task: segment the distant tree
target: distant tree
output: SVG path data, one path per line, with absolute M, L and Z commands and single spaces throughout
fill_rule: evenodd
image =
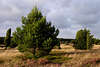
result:
M 16 42 L 17 45 L 18 43 L 18 49 L 22 52 L 29 51 L 27 52 L 32 52 L 34 56 L 39 57 L 43 56 L 48 55 L 51 50 L 54 46 L 58 44 L 59 40 L 58 42 L 57 35 L 59 34 L 59 30 L 57 29 L 55 29 L 55 27 L 51 25 L 51 22 L 47 22 L 46 20 L 46 16 L 45 18 L 40 11 L 35 7 L 27 16 L 28 17 L 22 17 L 22 27 L 18 27 L 14 33 L 13 32 L 13 37 Z
M 6 46 L 6 50 L 9 45 L 10 45 L 11 41 L 11 28 L 9 28 L 6 33 L 5 41 L 4 41 Z
M 72 40 L 71 41 L 72 44 L 76 44 L 76 39 Z
M 4 44 L 4 41 L 5 37 L 0 37 L 0 44 Z
M 83 49 L 81 50 L 86 49 L 91 49 L 93 45 L 93 35 L 91 35 L 90 31 L 86 29 L 82 30 L 79 30 L 76 35 L 76 38 L 74 46 L 76 49 Z
M 94 38 L 93 39 L 93 43 L 97 45 L 100 45 L 100 39 Z

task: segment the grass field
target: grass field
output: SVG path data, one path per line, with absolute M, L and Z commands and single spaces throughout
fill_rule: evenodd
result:
M 24 55 L 21 53 L 16 49 L 10 49 L 6 50 L 0 49 L 0 67 L 100 67 L 100 45 L 96 45 L 92 48 L 94 49 L 88 50 L 76 50 L 70 45 L 66 45 L 62 44 L 61 47 L 63 49 L 54 49 L 51 51 L 50 56 L 49 58 L 52 63 L 49 63 L 44 65 L 34 64 L 34 66 L 32 62 L 34 61 L 29 62 L 29 60 L 26 62 L 25 62 L 22 60 L 15 57 L 21 57 Z M 32 66 L 27 66 L 27 63 L 30 65 Z

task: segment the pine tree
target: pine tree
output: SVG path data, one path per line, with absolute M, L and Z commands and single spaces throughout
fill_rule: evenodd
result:
M 12 28 L 8 29 L 6 34 L 5 41 L 4 40 L 6 47 L 5 49 L 8 49 L 6 48 L 10 45 L 11 41 L 11 29 Z
M 26 17 L 22 17 L 22 25 L 23 23 L 22 27 L 18 27 L 14 33 L 13 34 L 14 41 L 15 39 L 17 44 L 18 44 L 18 48 L 19 50 L 25 52 L 23 51 L 28 51 L 33 53 L 34 56 L 40 57 L 46 55 L 48 55 L 51 50 L 58 42 L 57 35 L 59 34 L 59 30 L 57 29 L 55 29 L 55 27 L 51 25 L 51 22 L 47 22 L 46 17 L 44 17 L 40 11 L 35 7 Z

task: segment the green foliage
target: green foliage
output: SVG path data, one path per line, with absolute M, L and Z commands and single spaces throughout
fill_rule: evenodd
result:
M 76 49 L 91 49 L 93 45 L 93 35 L 91 35 L 90 31 L 86 29 L 82 30 L 79 30 L 76 35 L 76 40 L 74 46 Z
M 9 47 L 12 48 L 18 47 L 17 46 L 17 45 L 13 38 L 11 38 L 11 43 Z
M 12 28 L 8 29 L 6 34 L 5 41 L 4 40 L 6 47 L 6 48 L 10 45 L 11 41 L 11 29 Z
M 59 38 L 56 46 L 54 46 L 54 49 L 61 49 L 60 44 L 60 40 Z
M 71 40 L 71 43 L 76 44 L 76 40 Z
M 44 57 L 44 58 L 48 59 L 49 62 L 54 63 L 63 63 L 67 60 L 73 59 L 69 57 L 57 56 L 53 56 L 49 55 Z
M 94 38 L 93 39 L 93 43 L 97 45 L 100 45 L 100 39 Z
M 34 58 L 34 56 L 31 52 L 27 52 L 23 53 L 25 54 L 25 56 L 26 59 L 30 59 Z
M 13 36 L 14 42 L 15 40 L 17 45 L 18 43 L 18 49 L 23 52 L 28 51 L 32 52 L 34 56 L 35 55 L 37 57 L 42 57 L 40 56 L 48 55 L 52 48 L 57 44 L 58 44 L 58 42 L 57 35 L 59 34 L 59 30 L 57 29 L 55 29 L 55 27 L 51 25 L 51 22 L 47 22 L 46 20 L 46 16 L 45 18 L 40 11 L 35 7 L 27 16 L 28 17 L 22 17 L 22 25 L 23 23 L 22 27 L 18 27 L 14 33 L 13 32 Z

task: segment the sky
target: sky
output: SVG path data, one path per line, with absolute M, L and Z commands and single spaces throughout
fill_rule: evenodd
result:
M 100 38 L 100 0 L 0 0 L 0 36 L 5 36 L 6 34 L 7 29 L 11 28 L 13 33 L 16 29 L 16 27 L 20 27 L 22 25 L 21 22 L 21 18 L 22 16 L 26 16 L 32 9 L 35 5 L 36 5 L 43 14 L 45 17 L 46 15 L 47 20 L 52 22 L 52 26 L 53 25 L 58 28 L 60 32 L 58 36 L 58 37 L 63 38 L 75 38 L 76 32 L 81 29 L 86 28 L 90 29 L 91 30 L 91 34 L 95 36 L 93 37 Z

